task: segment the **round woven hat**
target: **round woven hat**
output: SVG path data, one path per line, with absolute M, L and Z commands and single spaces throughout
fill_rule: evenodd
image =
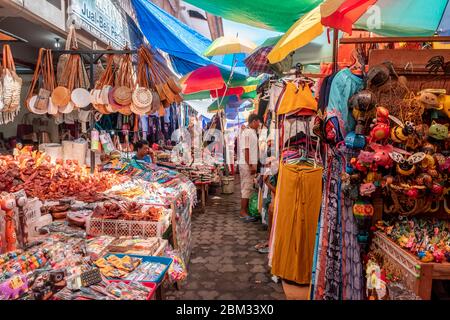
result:
M 114 111 L 115 112 L 116 112 L 124 106 L 116 102 L 114 96 L 115 88 L 111 90 L 109 92 L 109 103 Z
M 111 113 L 107 111 L 105 107 L 105 105 L 101 104 L 93 104 L 93 107 L 102 114 L 108 114 Z
M 151 108 L 152 100 L 153 100 L 153 96 L 152 92 L 148 89 L 144 87 L 138 87 L 133 91 L 132 100 L 133 104 L 141 108 Z
M 117 111 L 121 114 L 128 116 L 132 114 L 133 113 L 131 109 L 131 106 L 125 106 L 121 108 Z
M 106 111 L 109 113 L 113 113 L 116 112 L 113 107 L 113 106 L 109 104 L 105 104 L 104 106 Z
M 117 103 L 123 106 L 127 106 L 131 104 L 132 100 L 132 91 L 129 87 L 125 86 L 115 87 L 113 93 L 114 99 Z
M 72 91 L 71 95 L 71 99 L 75 106 L 79 108 L 83 108 L 87 107 L 91 103 L 91 99 L 89 91 L 83 88 L 77 88 Z
M 59 107 L 63 106 L 67 106 L 70 101 L 71 97 L 71 94 L 69 89 L 65 87 L 61 86 L 57 86 L 53 91 L 51 95 L 51 97 L 53 104 Z

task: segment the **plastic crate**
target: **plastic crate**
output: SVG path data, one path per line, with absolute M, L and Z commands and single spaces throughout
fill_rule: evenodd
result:
M 151 282 L 142 282 L 140 283 L 151 290 L 146 300 L 154 300 L 153 298 L 156 291 L 158 287 L 158 284 Z M 130 283 L 130 281 L 126 280 L 109 280 L 110 283 L 113 283 L 122 282 L 126 284 Z
M 166 268 L 165 268 L 163 273 L 154 281 L 138 281 L 144 283 L 146 282 L 161 283 L 167 273 L 168 270 L 174 259 L 166 257 L 148 256 L 135 255 L 129 254 L 131 255 L 123 254 L 108 254 L 103 257 L 106 259 L 110 256 L 113 255 L 122 258 L 125 256 L 129 256 L 134 258 L 138 258 L 142 260 L 142 262 L 151 262 L 160 263 L 166 265 Z M 122 279 L 110 278 L 109 277 L 106 279 L 111 280 L 116 280 L 125 281 L 126 279 L 120 280 Z
M 110 220 L 94 218 L 87 219 L 86 226 L 86 231 L 88 235 L 93 236 L 107 235 L 116 237 L 127 236 L 136 236 L 148 238 L 149 237 L 161 237 L 170 225 L 170 215 L 167 215 L 158 222 L 125 220 Z

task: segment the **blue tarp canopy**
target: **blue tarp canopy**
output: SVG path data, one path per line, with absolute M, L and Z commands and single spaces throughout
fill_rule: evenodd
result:
M 224 73 L 230 73 L 231 69 L 230 65 L 227 65 L 225 60 L 219 63 L 216 59 L 211 60 L 204 56 L 203 53 L 212 41 L 203 36 L 152 3 L 148 0 L 131 0 L 135 10 L 138 22 L 143 33 L 151 45 L 169 54 L 173 65 L 177 72 L 184 75 L 200 67 L 215 63 Z M 241 79 L 246 77 L 247 75 L 241 68 L 237 68 L 234 73 L 234 78 Z

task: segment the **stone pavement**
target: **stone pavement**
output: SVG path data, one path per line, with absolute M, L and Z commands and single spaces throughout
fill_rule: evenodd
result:
M 218 193 L 210 196 L 204 214 L 196 208 L 193 213 L 192 229 L 193 247 L 189 267 L 189 274 L 186 284 L 178 291 L 174 290 L 166 291 L 165 296 L 168 300 L 180 299 L 193 300 L 220 299 L 225 300 L 265 300 L 286 299 L 281 284 L 273 283 L 267 264 L 267 255 L 260 254 L 252 247 L 268 237 L 268 231 L 264 231 L 260 222 L 250 223 L 244 223 L 239 219 L 240 197 L 239 182 L 235 181 L 235 192 L 231 195 L 225 195 Z

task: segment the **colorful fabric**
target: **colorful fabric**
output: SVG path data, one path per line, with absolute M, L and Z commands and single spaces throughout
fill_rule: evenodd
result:
M 348 104 L 349 99 L 357 92 L 363 89 L 364 84 L 362 79 L 355 75 L 347 68 L 345 68 L 337 73 L 334 77 L 331 86 L 328 105 L 326 110 L 328 112 L 332 111 L 338 113 L 345 124 L 345 128 L 344 137 L 346 132 L 350 132 L 353 131 L 356 123 L 353 117 L 349 111 Z
M 363 276 L 359 244 L 356 237 L 357 233 L 357 227 L 353 217 L 351 201 L 345 199 L 341 185 L 341 174 L 345 169 L 345 164 L 337 150 L 337 154 L 329 158 L 323 178 L 324 186 L 321 209 L 314 253 L 314 261 L 312 269 L 313 277 L 311 292 L 311 299 L 318 300 L 358 300 L 362 299 Z
M 248 69 L 251 76 L 257 76 L 264 73 L 269 74 L 274 74 L 271 68 L 267 57 L 273 47 L 269 46 L 267 47 L 263 47 L 258 49 L 244 60 L 244 62 Z
M 262 0 L 257 1 L 253 0 L 187 0 L 186 2 L 190 3 L 212 14 L 220 16 L 226 19 L 260 28 L 262 28 L 284 32 L 288 30 L 294 21 L 296 21 L 305 14 L 319 5 L 324 0 L 296 0 L 284 1 Z
M 308 85 L 299 84 L 297 85 L 291 82 L 286 83 L 286 88 L 280 102 L 277 112 L 278 115 L 283 115 L 293 113 L 303 109 L 317 111 L 317 102 L 313 96 L 311 90 Z
M 273 247 L 272 270 L 272 274 L 280 277 L 283 279 L 290 280 L 300 284 L 310 284 L 316 231 L 321 203 L 322 191 L 321 185 L 322 175 L 322 168 L 314 168 L 309 166 L 295 165 L 288 165 L 282 164 L 280 169 L 283 173 L 281 174 L 277 184 L 279 190 L 290 190 L 290 192 L 277 192 L 276 196 L 278 199 L 278 211 L 276 225 L 277 230 L 275 235 Z

